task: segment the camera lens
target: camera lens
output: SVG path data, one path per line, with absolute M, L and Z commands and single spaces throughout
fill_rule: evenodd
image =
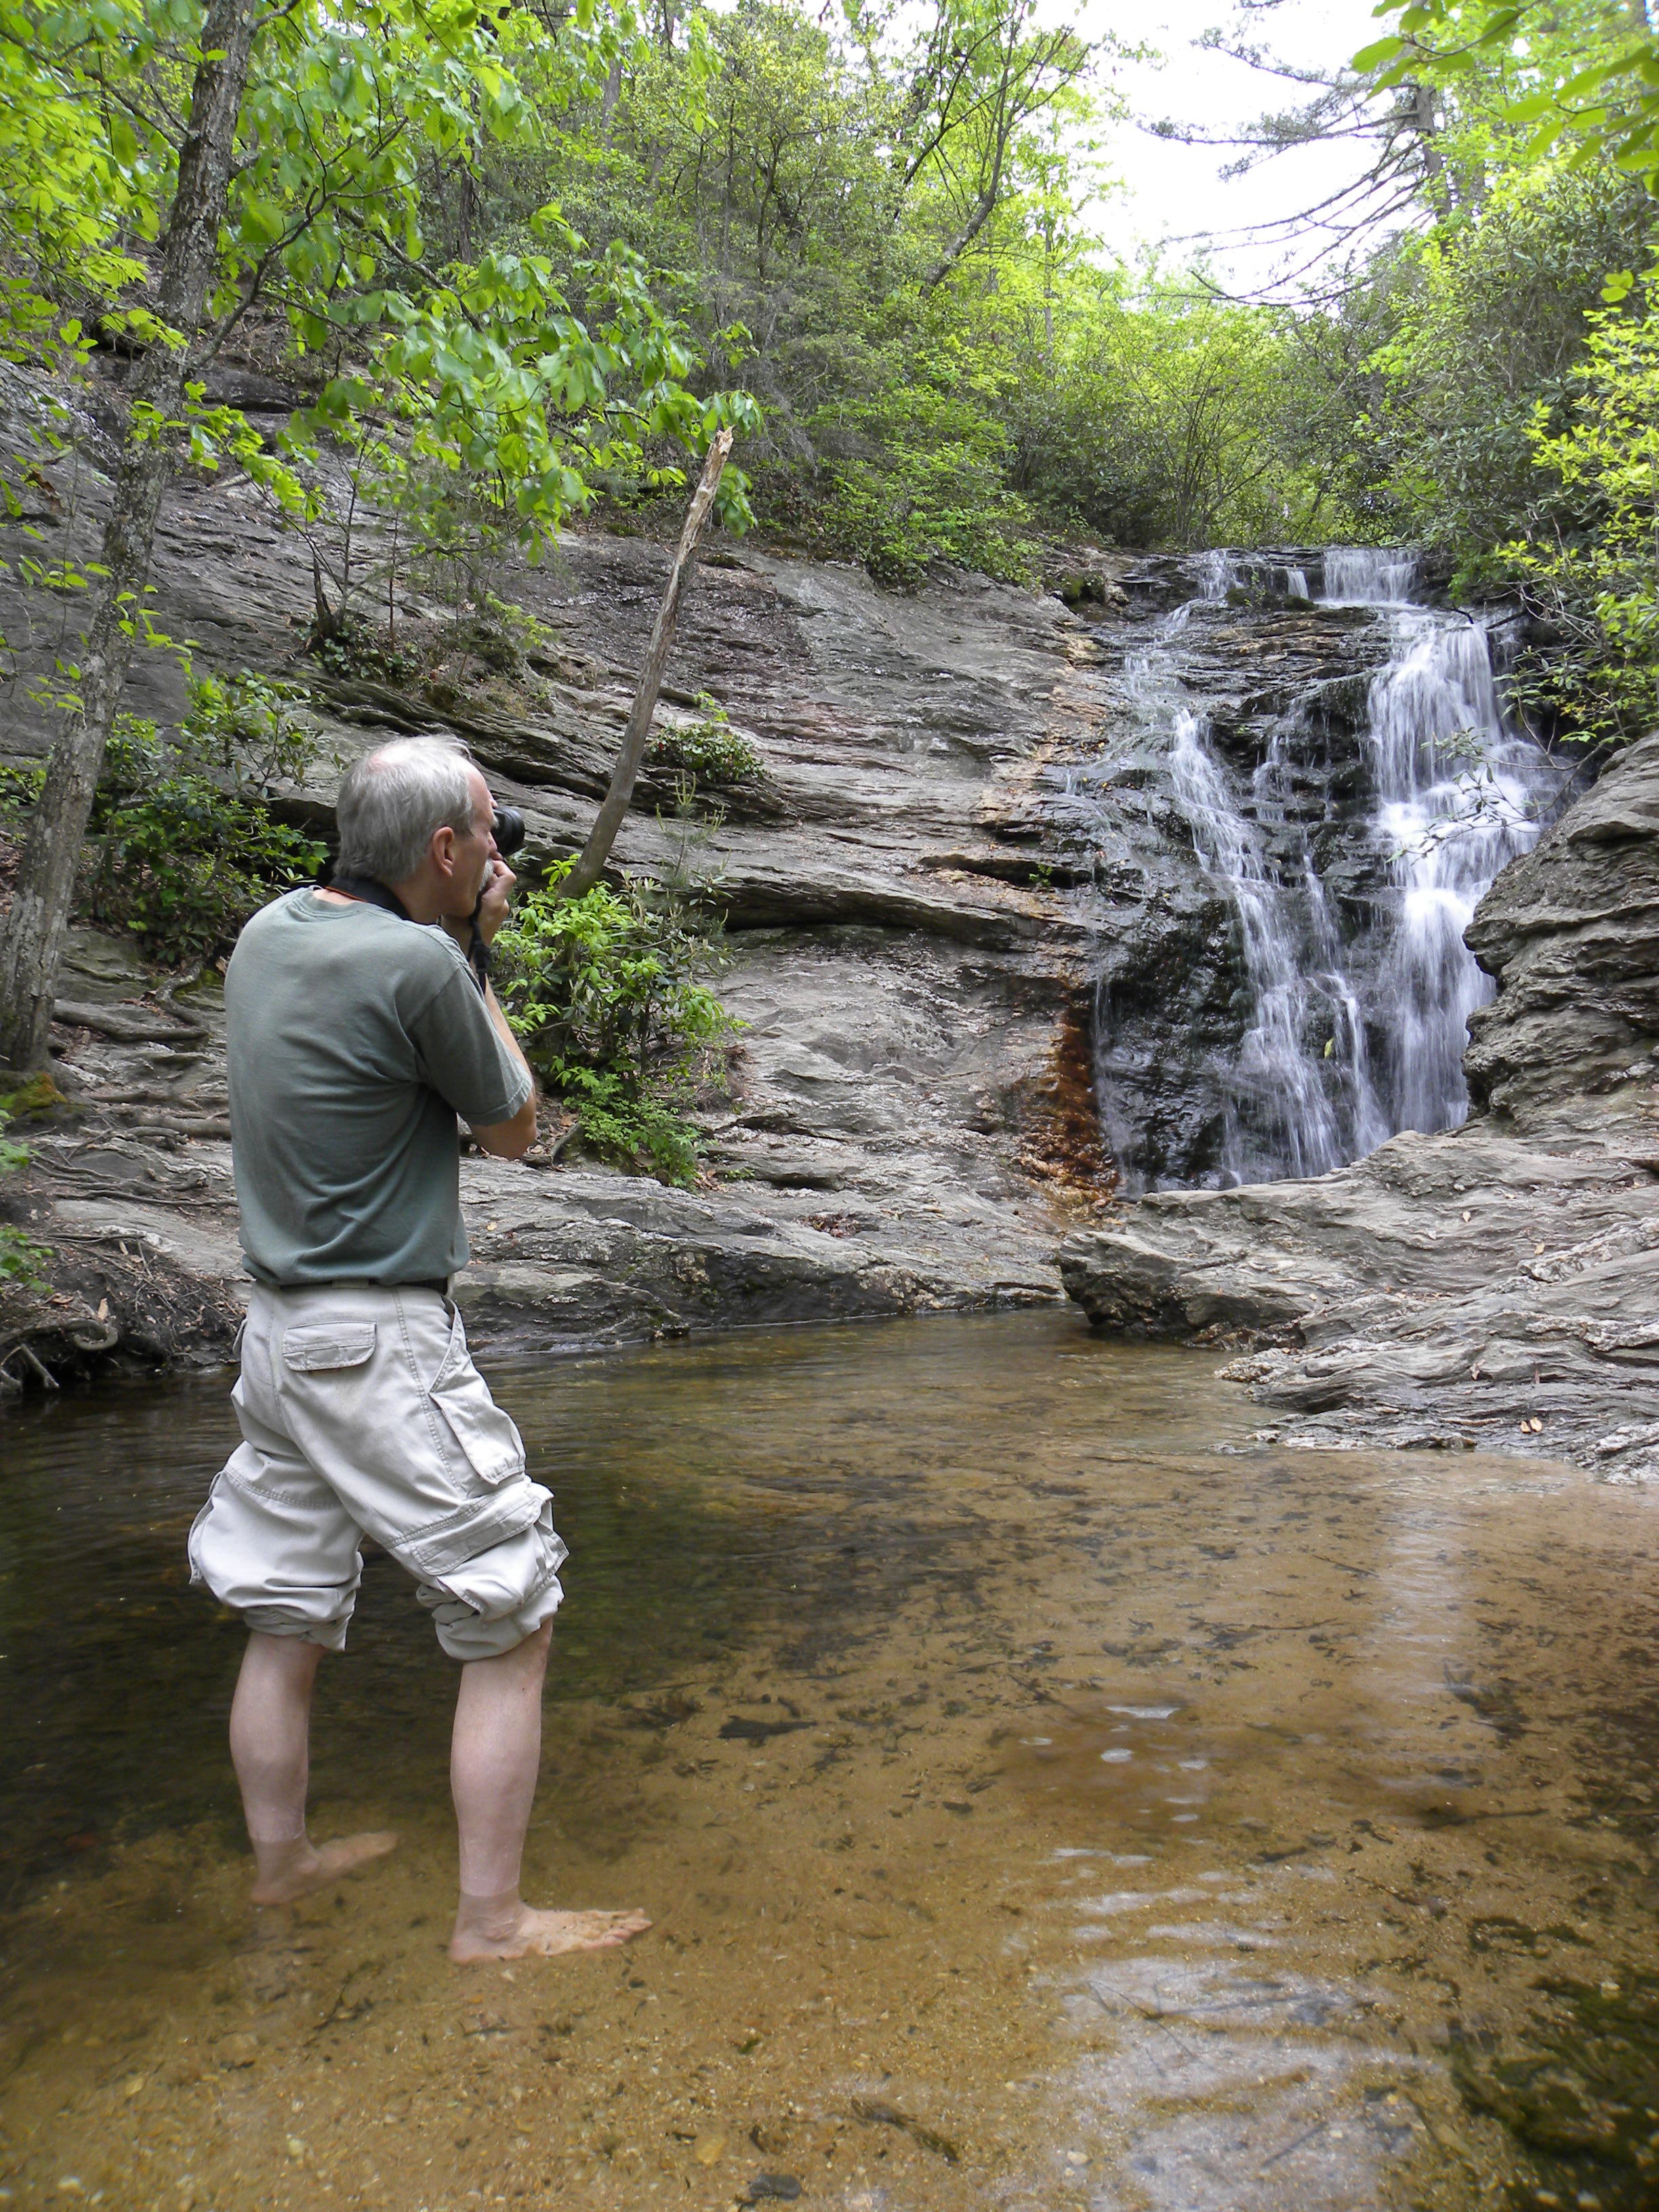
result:
M 522 811 L 514 807 L 498 804 L 495 809 L 494 836 L 497 850 L 504 859 L 509 857 L 523 845 L 526 834 L 526 827 Z

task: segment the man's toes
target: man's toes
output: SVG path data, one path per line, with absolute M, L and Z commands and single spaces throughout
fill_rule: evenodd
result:
M 587 1930 L 582 1940 L 593 1946 L 608 1948 L 618 1946 L 648 1929 L 652 1923 L 645 1915 L 636 1911 L 584 1915 Z

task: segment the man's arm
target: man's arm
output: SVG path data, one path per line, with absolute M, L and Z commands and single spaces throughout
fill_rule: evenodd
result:
M 537 1132 L 537 1100 L 533 1075 L 491 988 L 485 986 L 484 1002 L 497 1033 L 531 1083 L 530 1096 L 509 1121 L 488 1125 L 468 1124 L 472 1137 L 482 1150 L 494 1157 L 514 1160 L 523 1156 L 534 1142 Z M 476 926 L 486 945 L 492 941 L 506 918 L 509 895 L 516 878 L 499 860 L 493 864 L 493 873 L 480 902 Z M 465 951 L 469 950 L 473 925 L 446 919 L 444 926 Z
M 535 1141 L 537 1128 L 537 1099 L 533 1077 L 491 988 L 485 988 L 485 1004 L 498 1033 L 532 1083 L 530 1094 L 516 1115 L 507 1121 L 483 1126 L 469 1124 L 474 1139 L 483 1151 L 496 1158 L 513 1159 L 521 1158 Z

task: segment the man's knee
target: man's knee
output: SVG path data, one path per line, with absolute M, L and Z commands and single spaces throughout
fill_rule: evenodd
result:
M 340 1547 L 329 1546 L 324 1557 L 308 1547 L 283 1541 L 285 1530 L 222 1476 L 196 1519 L 187 1544 L 191 1580 L 240 1615 L 251 1631 L 276 1637 L 299 1638 L 330 1651 L 343 1650 L 362 1571 L 362 1558 L 353 1544 L 348 1558 L 331 1556 Z
M 450 1657 L 464 1662 L 501 1656 L 550 1625 L 563 1595 L 556 1569 L 566 1555 L 565 1547 L 551 1528 L 550 1510 L 544 1507 L 538 1522 L 446 1572 L 441 1583 L 422 1583 L 417 1592 L 419 1601 L 432 1615 L 441 1646 Z

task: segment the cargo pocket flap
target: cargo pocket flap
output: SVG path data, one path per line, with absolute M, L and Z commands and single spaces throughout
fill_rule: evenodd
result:
M 436 1522 L 394 1539 L 387 1546 L 404 1565 L 417 1572 L 443 1582 L 471 1559 L 519 1534 L 526 1527 L 544 1521 L 552 1537 L 549 1492 L 527 1481 L 482 1503 L 477 1502 Z
M 284 1332 L 283 1356 L 285 1366 L 299 1371 L 320 1371 L 351 1368 L 368 1363 L 375 1350 L 377 1325 L 372 1323 L 291 1328 Z
M 467 1352 L 464 1328 L 458 1314 L 453 1321 L 448 1349 L 428 1394 L 469 1465 L 481 1480 L 493 1488 L 525 1473 L 526 1457 L 522 1439 L 514 1424 L 495 1404 Z

